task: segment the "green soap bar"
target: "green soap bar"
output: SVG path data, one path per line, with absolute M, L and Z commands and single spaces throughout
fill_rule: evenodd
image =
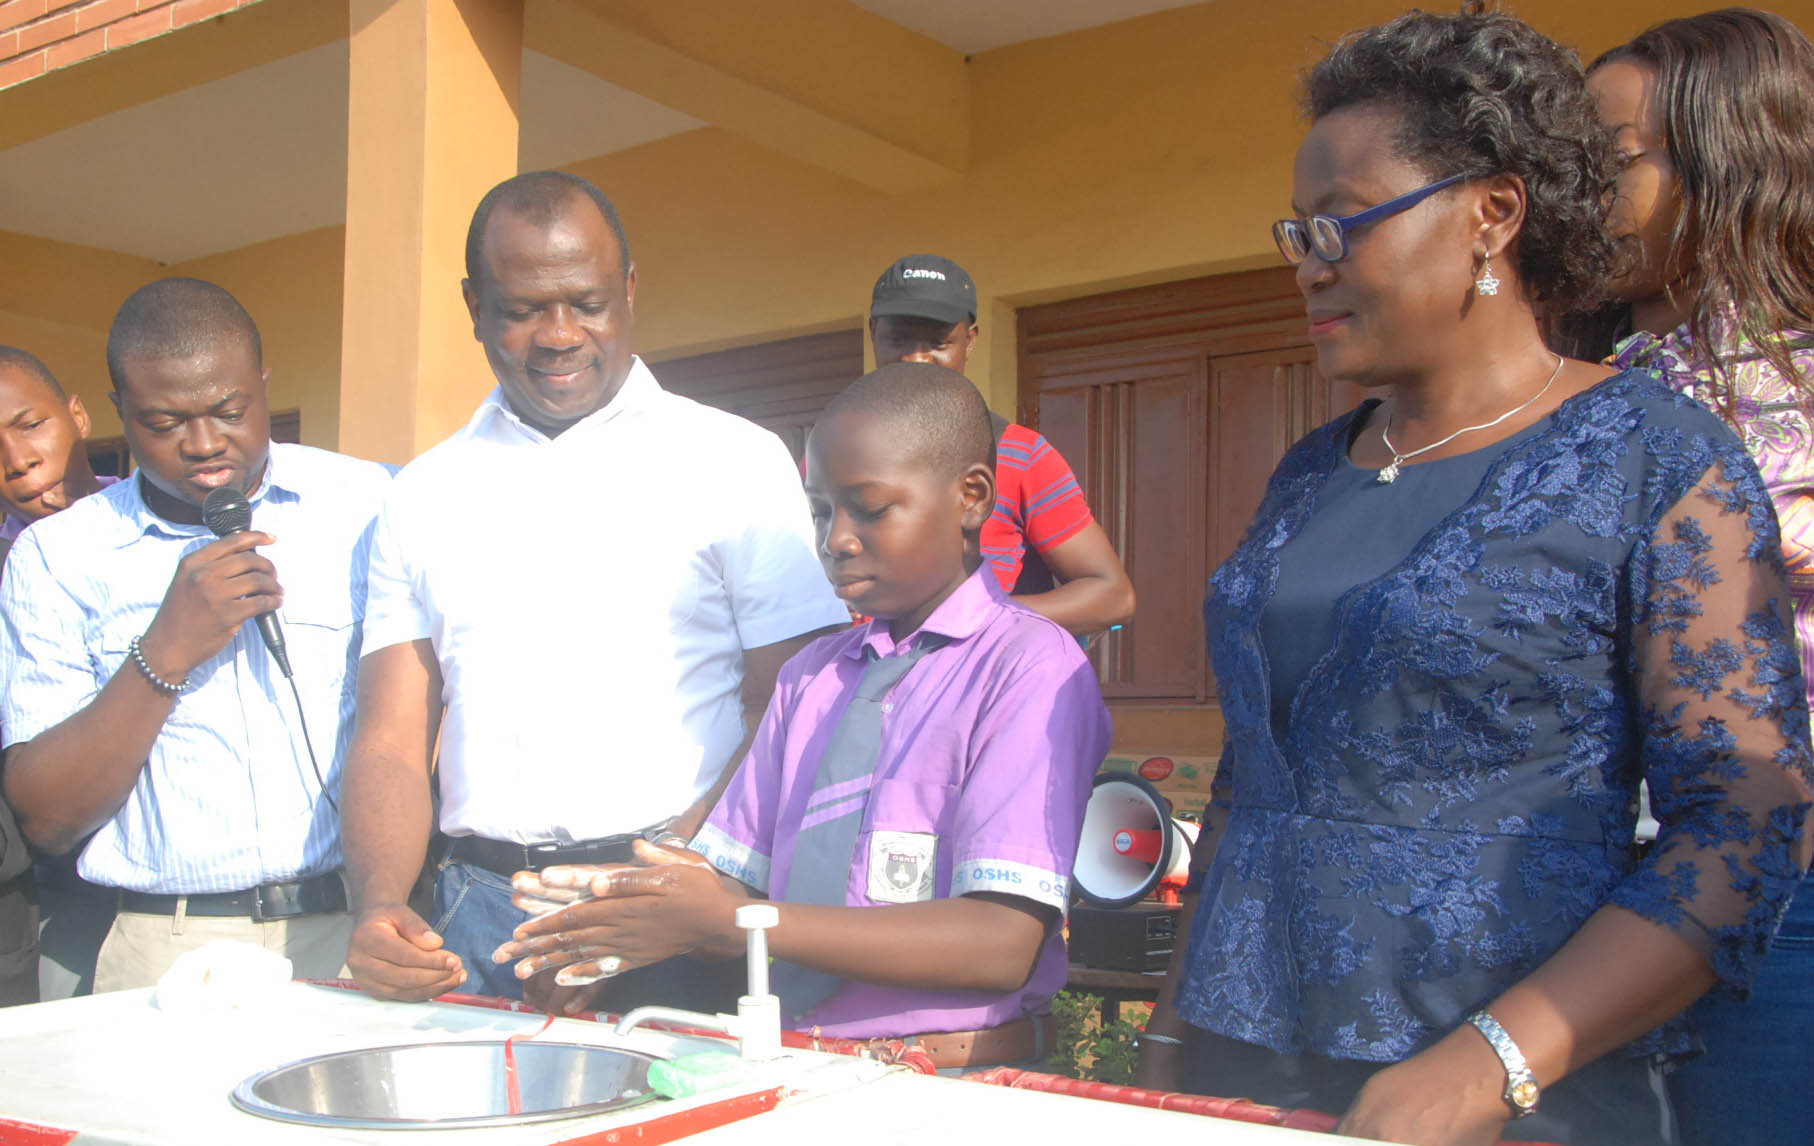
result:
M 651 1090 L 667 1098 L 687 1098 L 739 1082 L 746 1074 L 742 1059 L 736 1055 L 721 1051 L 705 1051 L 656 1062 L 650 1067 L 648 1077 Z

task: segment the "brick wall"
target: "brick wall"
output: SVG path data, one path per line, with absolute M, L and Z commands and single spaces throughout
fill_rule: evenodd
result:
M 0 0 L 0 90 L 33 79 L 46 73 L 243 7 L 257 0 Z

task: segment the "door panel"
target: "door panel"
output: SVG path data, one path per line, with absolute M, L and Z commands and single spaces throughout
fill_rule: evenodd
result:
M 1123 630 L 1102 636 L 1091 649 L 1107 697 L 1202 701 L 1203 651 L 1194 599 L 1204 576 L 1202 544 L 1183 523 L 1203 517 L 1205 381 L 1200 360 L 1186 359 L 1127 370 L 1111 381 L 1096 381 L 1056 388 L 1041 395 L 1042 431 L 1076 471 L 1092 508 L 1142 595 L 1136 617 Z
M 1073 300 L 1019 312 L 1021 419 L 1041 430 L 1074 466 L 1093 510 L 1128 568 L 1139 596 L 1136 616 L 1124 631 L 1102 638 L 1092 651 L 1115 719 L 1114 764 L 1162 754 L 1169 779 L 1160 786 L 1183 804 L 1206 790 L 1223 729 L 1204 646 L 1201 607 L 1209 573 L 1238 545 L 1277 462 L 1295 440 L 1359 401 L 1359 391 L 1321 380 L 1305 337 L 1302 303 L 1288 268 L 1212 277 Z
M 744 417 L 778 434 L 798 462 L 803 458 L 806 437 L 825 405 L 863 372 L 863 335 L 861 329 L 777 340 L 747 347 L 667 360 L 650 366 L 664 389 Z
M 1315 372 L 1314 352 L 1308 345 L 1258 353 L 1218 357 L 1211 360 L 1214 412 L 1210 425 L 1212 528 L 1209 544 L 1211 572 L 1232 554 L 1259 505 L 1273 469 L 1295 441 L 1359 402 L 1362 391 L 1347 384 L 1329 384 Z

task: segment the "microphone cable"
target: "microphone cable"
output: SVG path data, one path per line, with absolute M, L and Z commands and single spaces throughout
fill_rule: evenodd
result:
M 302 735 L 312 769 L 318 781 L 318 788 L 322 796 L 329 804 L 338 820 L 341 814 L 337 803 L 327 786 L 313 747 L 299 690 L 293 673 L 285 673 L 291 688 L 295 703 Z
M 339 819 L 341 811 L 327 786 L 312 744 L 302 700 L 289 660 L 281 626 L 274 610 L 253 618 L 273 662 L 290 684 L 307 754 L 321 794 Z M 243 492 L 230 485 L 211 490 L 201 505 L 202 522 L 219 538 L 226 538 L 250 529 L 252 522 L 252 507 Z

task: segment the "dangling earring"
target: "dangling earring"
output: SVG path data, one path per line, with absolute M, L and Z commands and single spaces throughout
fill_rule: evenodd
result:
M 1477 294 L 1481 296 L 1494 296 L 1498 294 L 1501 280 L 1493 275 L 1490 262 L 1490 253 L 1483 255 L 1483 265 L 1480 277 L 1476 281 Z

